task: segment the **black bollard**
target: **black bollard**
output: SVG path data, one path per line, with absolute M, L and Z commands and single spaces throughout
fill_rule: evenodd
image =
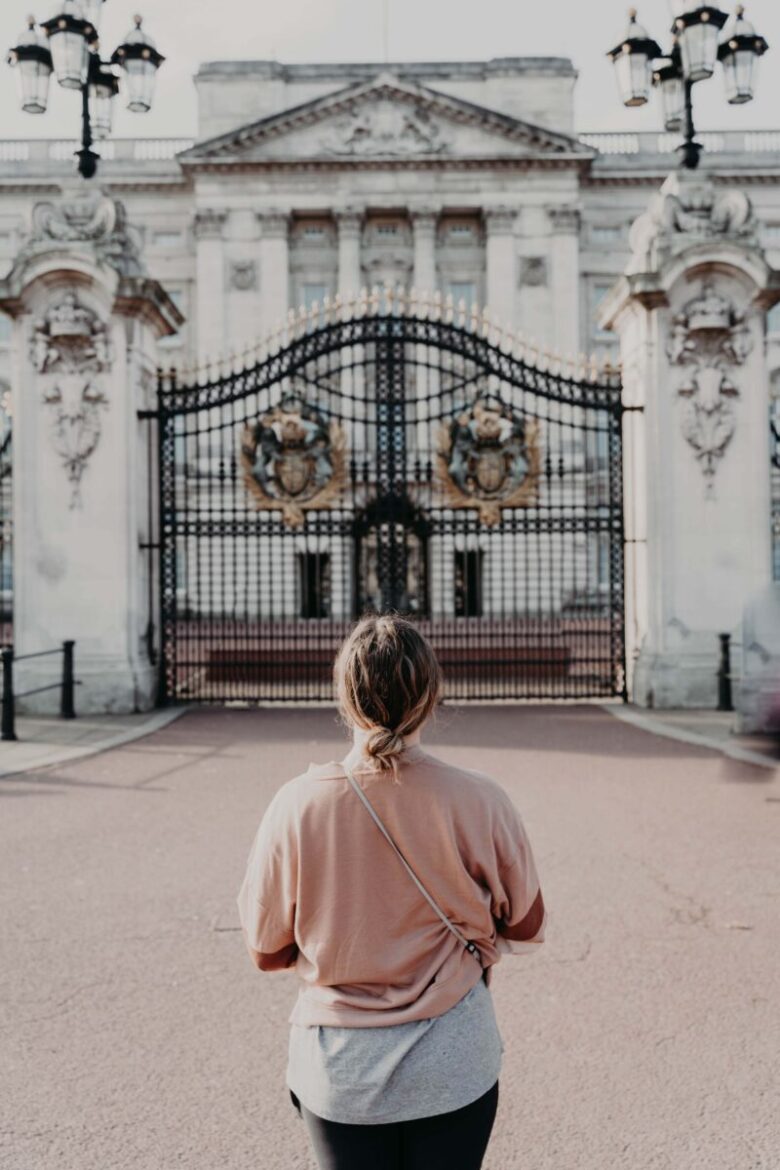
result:
M 730 634 L 724 633 L 719 635 L 720 645 L 720 662 L 718 672 L 718 711 L 733 711 L 730 652 Z
M 76 717 L 74 702 L 74 640 L 63 641 L 63 661 L 60 714 L 62 719 L 72 719 Z
M 14 652 L 12 647 L 3 647 L 1 652 L 2 656 L 2 712 L 0 720 L 0 738 L 4 741 L 13 741 L 17 739 L 15 732 L 15 717 L 13 683 L 13 670 Z

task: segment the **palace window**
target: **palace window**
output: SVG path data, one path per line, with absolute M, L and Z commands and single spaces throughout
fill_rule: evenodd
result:
M 591 308 L 592 336 L 597 339 L 615 342 L 615 335 L 612 331 L 601 328 L 598 321 L 600 307 L 612 287 L 613 281 L 596 283 L 591 287 L 590 302 Z
M 178 333 L 172 335 L 160 338 L 158 342 L 159 346 L 166 349 L 173 349 L 181 347 L 183 343 L 182 331 L 184 327 L 183 325 Z M 181 289 L 169 289 L 166 290 L 171 300 L 179 311 L 186 316 L 184 291 Z
M 454 556 L 455 608 L 455 617 L 482 617 L 484 609 L 483 594 L 484 551 L 477 549 L 455 550 Z
M 623 230 L 621 226 L 617 225 L 592 225 L 590 231 L 591 240 L 595 243 L 614 243 L 620 241 L 623 235 Z
M 780 334 L 780 303 L 775 305 L 767 312 L 766 316 L 767 334 L 776 337 Z
M 475 282 L 453 281 L 446 286 L 446 291 L 445 295 L 451 296 L 457 310 L 462 300 L 465 304 L 466 310 L 470 311 L 473 306 L 477 303 L 477 287 Z
M 152 246 L 162 249 L 175 249 L 180 247 L 182 243 L 182 236 L 181 232 L 163 230 L 154 232 L 152 239 Z
M 328 285 L 324 282 L 306 282 L 301 285 L 301 306 L 309 311 L 316 302 L 321 308 L 325 297 L 329 292 Z
M 330 617 L 331 603 L 331 574 L 330 555 L 326 553 L 316 553 L 304 552 L 298 554 L 298 570 L 299 616 L 304 619 L 321 619 Z

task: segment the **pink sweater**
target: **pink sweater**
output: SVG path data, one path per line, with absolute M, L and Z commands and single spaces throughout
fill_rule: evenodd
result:
M 246 939 L 263 970 L 294 966 L 302 984 L 289 1022 L 306 1025 L 361 1026 L 390 1025 L 441 1015 L 457 1003 L 480 979 L 480 966 L 435 914 L 412 881 L 347 780 L 341 764 L 315 766 L 282 786 L 271 800 L 256 835 L 237 904 Z M 395 841 L 426 888 L 464 935 L 478 944 L 484 966 L 496 963 L 501 953 L 534 950 L 544 938 L 545 916 L 532 851 L 519 815 L 507 793 L 489 777 L 441 762 L 416 746 L 405 751 L 397 780 L 351 754 L 347 762 Z

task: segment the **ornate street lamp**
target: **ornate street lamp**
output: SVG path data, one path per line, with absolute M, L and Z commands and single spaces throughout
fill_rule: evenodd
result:
M 100 156 L 91 149 L 94 140 L 107 138 L 111 131 L 114 101 L 120 89 L 120 82 L 114 66 L 118 65 L 124 71 L 128 94 L 128 108 L 135 112 L 146 112 L 151 108 L 156 73 L 164 59 L 141 27 L 141 17 L 135 17 L 135 25 L 107 63 L 101 59 L 97 32 L 105 0 L 60 0 L 56 15 L 37 26 L 32 16 L 17 46 L 9 52 L 9 63 L 18 67 L 23 111 L 41 113 L 46 111 L 50 74 L 54 72 L 58 82 L 64 88 L 79 90 L 82 95 L 82 134 L 78 168 L 83 177 L 90 178 L 95 175 Z
M 741 4 L 732 18 L 714 5 L 689 0 L 683 2 L 672 26 L 673 44 L 671 51 L 663 57 L 659 47 L 637 21 L 636 9 L 631 9 L 629 28 L 621 44 L 608 53 L 616 67 L 619 90 L 624 104 L 631 106 L 645 104 L 650 86 L 642 86 L 646 70 L 661 94 L 665 129 L 684 134 L 681 150 L 681 166 L 694 170 L 698 165 L 702 147 L 695 139 L 692 93 L 693 85 L 712 76 L 718 59 L 722 62 L 728 102 L 736 104 L 752 100 L 756 61 L 768 48 L 767 42 L 744 17 L 744 8 Z

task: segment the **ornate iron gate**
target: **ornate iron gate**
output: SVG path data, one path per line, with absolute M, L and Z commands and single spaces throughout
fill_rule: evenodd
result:
M 283 341 L 242 368 L 183 387 L 173 374 L 160 375 L 157 418 L 160 459 L 160 658 L 162 699 L 213 701 L 329 700 L 335 648 L 361 612 L 396 610 L 413 616 L 438 649 L 451 699 L 561 698 L 624 694 L 623 544 L 620 386 L 615 371 L 561 370 L 488 335 L 480 322 L 411 314 L 407 303 L 390 300 L 351 314 L 332 308 L 296 321 Z

